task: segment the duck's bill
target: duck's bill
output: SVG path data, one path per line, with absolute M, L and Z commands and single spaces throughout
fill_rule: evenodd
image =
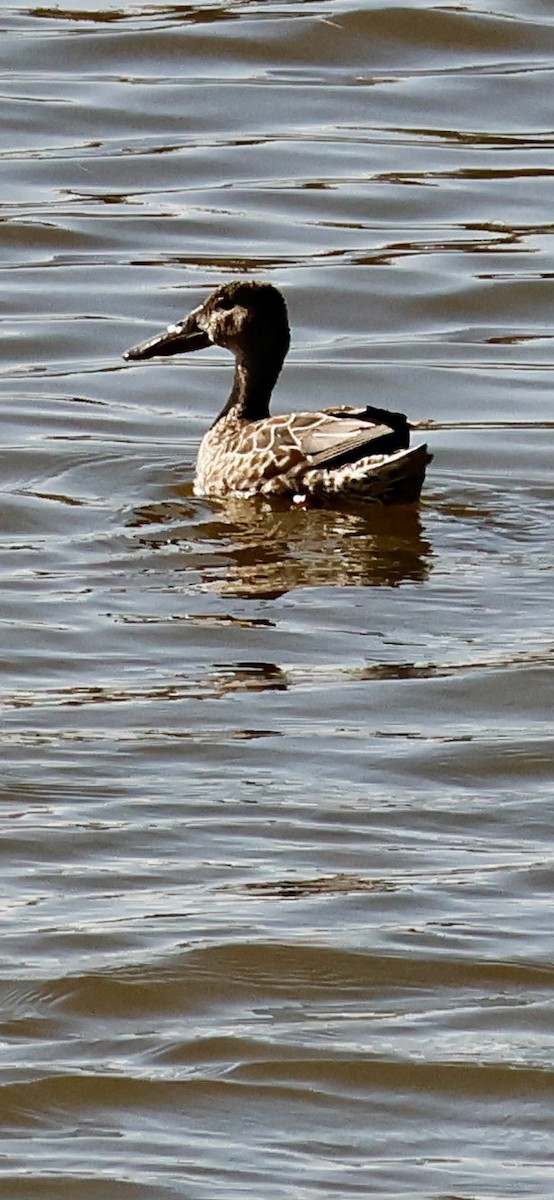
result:
M 166 356 L 181 353 L 188 353 L 208 347 L 211 343 L 207 334 L 198 327 L 195 312 L 182 321 L 170 326 L 160 334 L 126 351 L 123 355 L 124 360 L 137 360 L 160 356 Z

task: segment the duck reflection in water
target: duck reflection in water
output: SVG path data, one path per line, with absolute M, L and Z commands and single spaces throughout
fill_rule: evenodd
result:
M 409 504 L 418 500 L 430 456 L 425 445 L 410 447 L 410 426 L 405 415 L 370 406 L 364 409 L 342 406 L 322 411 L 269 416 L 269 402 L 291 341 L 285 300 L 273 285 L 251 281 L 237 281 L 221 286 L 189 316 L 125 353 L 127 361 L 190 352 L 214 345 L 228 349 L 235 357 L 234 379 L 229 399 L 201 442 L 196 466 L 195 493 L 206 497 L 265 496 L 304 504 L 328 505 L 375 502 Z
M 140 530 L 141 543 L 157 550 L 170 544 L 178 572 L 190 573 L 190 587 L 246 598 L 275 598 L 300 587 L 400 586 L 405 583 L 423 582 L 430 573 L 432 561 L 431 543 L 424 537 L 418 508 L 373 505 L 356 511 L 335 511 L 324 508 L 309 511 L 284 505 L 282 510 L 262 500 L 230 499 L 210 502 L 186 499 L 186 487 L 181 501 L 151 505 L 135 511 L 132 524 Z

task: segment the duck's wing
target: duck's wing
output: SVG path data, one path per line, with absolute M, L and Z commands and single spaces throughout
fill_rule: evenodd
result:
M 313 467 L 334 468 L 370 455 L 390 454 L 409 446 L 409 428 L 405 415 L 374 408 L 358 409 L 339 408 L 315 414 L 299 414 L 290 420 L 289 435 L 294 444 Z

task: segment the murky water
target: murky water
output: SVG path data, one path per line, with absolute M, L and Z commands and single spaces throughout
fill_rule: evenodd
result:
M 7 1200 L 315 1199 L 319 1197 L 546 1198 L 554 1193 L 552 713 L 553 574 L 554 14 L 550 0 L 393 4 L 339 0 L 117 5 L 93 0 L 72 9 L 11 3 L 2 12 L 1 272 L 2 292 L 0 611 L 2 631 L 2 1031 L 0 1191 Z M 287 294 L 294 342 L 273 410 L 371 401 L 435 423 L 427 436 L 434 455 L 420 507 L 361 512 L 281 511 L 253 501 L 217 505 L 193 498 L 191 484 L 198 441 L 228 392 L 231 365 L 221 352 L 130 367 L 120 353 L 199 302 L 215 284 L 245 273 L 272 281 Z

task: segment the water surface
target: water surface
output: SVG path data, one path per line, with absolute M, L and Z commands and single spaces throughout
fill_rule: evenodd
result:
M 1 483 L 2 773 L 2 1195 L 11 1200 L 161 1200 L 165 1197 L 294 1200 L 349 1196 L 473 1200 L 550 1196 L 553 1188 L 552 729 L 554 426 L 552 389 L 554 15 L 547 0 L 497 0 L 494 6 L 321 0 L 120 6 L 91 0 L 73 9 L 13 3 L 4 10 L 0 202 L 2 262 Z M 433 423 L 427 435 L 434 458 L 418 508 L 342 512 L 278 510 L 259 502 L 212 503 L 192 497 L 197 443 L 230 387 L 230 363 L 218 350 L 179 361 L 125 365 L 121 352 L 198 303 L 216 284 L 243 275 L 270 280 L 285 291 L 294 341 L 274 410 L 370 401 Z

